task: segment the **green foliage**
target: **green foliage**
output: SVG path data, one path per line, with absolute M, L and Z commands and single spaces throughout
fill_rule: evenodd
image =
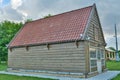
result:
M 7 52 L 8 54 L 7 50 L 7 46 L 8 44 L 15 35 L 18 30 L 20 29 L 23 24 L 21 23 L 17 23 L 8 21 L 4 21 L 0 23 L 0 61 L 7 61 Z
M 52 16 L 51 14 L 46 15 L 48 16 L 44 16 L 44 18 L 48 18 Z
M 21 76 L 10 75 L 4 74 L 0 74 L 0 80 L 53 80 L 55 79 L 43 78 L 33 77 Z
M 113 50 L 111 51 L 115 51 L 117 50 L 113 47 L 109 47 L 109 49 Z
M 33 20 L 31 19 L 27 19 L 25 22 L 25 23 L 30 22 Z

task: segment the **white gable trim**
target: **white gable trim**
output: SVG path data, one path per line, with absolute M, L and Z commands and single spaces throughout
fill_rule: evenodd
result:
M 84 31 L 83 36 L 81 39 L 82 40 L 86 40 L 86 36 L 85 36 L 87 32 L 88 28 L 90 25 L 91 17 L 92 19 L 95 9 L 96 5 L 94 3 L 90 14 L 88 19 L 87 24 Z
M 90 27 L 90 22 L 92 18 L 94 15 L 94 13 L 96 13 L 98 20 L 99 25 L 101 33 L 102 33 L 104 44 L 106 47 L 106 44 L 103 33 L 100 21 L 96 7 L 96 5 L 94 3 L 89 17 L 87 23 L 86 27 L 83 34 L 82 40 L 87 40 L 86 36 L 88 28 Z
M 95 11 L 98 18 L 98 22 L 100 27 L 100 31 L 101 31 L 104 43 L 105 47 L 106 45 L 106 44 L 103 33 L 102 27 L 100 21 L 98 14 L 96 7 L 95 6 Z

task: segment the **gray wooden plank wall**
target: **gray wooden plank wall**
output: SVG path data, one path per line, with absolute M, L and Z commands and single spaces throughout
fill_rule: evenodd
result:
M 98 17 L 96 12 L 94 12 L 93 14 L 93 18 L 92 16 L 90 23 L 90 26 L 87 31 L 87 36 L 91 37 L 90 38 L 89 42 L 90 40 L 90 43 L 91 46 L 96 46 L 96 48 L 98 43 L 103 44 L 104 44 L 104 39 L 102 35 L 102 29 L 100 27 L 99 20 L 98 22 Z M 95 40 L 95 35 L 98 34 L 97 37 L 98 35 L 98 40 Z M 95 27 L 97 30 L 96 34 L 95 32 Z
M 83 40 L 82 42 L 79 42 L 79 46 L 78 49 L 75 43 L 76 42 L 68 43 L 58 44 L 54 44 L 50 45 L 50 47 L 48 51 L 47 45 L 38 46 L 28 47 L 28 52 L 25 47 L 21 48 L 13 48 L 11 53 L 10 49 L 8 55 L 9 56 L 8 61 L 8 67 L 13 68 L 29 69 L 36 70 L 46 70 L 53 71 L 74 72 L 85 72 L 85 48 Z

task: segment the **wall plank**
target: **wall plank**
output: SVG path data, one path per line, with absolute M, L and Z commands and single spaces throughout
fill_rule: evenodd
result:
M 84 47 L 85 49 L 84 42 L 80 42 L 78 43 L 79 45 L 77 49 L 77 47 L 75 43 L 76 42 L 72 42 L 72 43 L 54 44 L 50 45 L 50 49 L 48 50 L 46 45 L 37 46 L 29 47 L 28 46 L 29 50 L 28 51 L 24 48 L 26 47 L 20 48 L 14 48 L 11 53 L 9 50 L 8 67 L 13 68 L 31 69 L 42 70 L 59 71 L 76 72 L 85 72 L 85 52 Z

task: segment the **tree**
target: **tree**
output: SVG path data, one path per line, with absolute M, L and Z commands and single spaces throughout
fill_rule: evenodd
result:
M 23 24 L 21 22 L 19 23 L 12 22 L 8 21 L 4 21 L 0 23 L 0 61 L 7 61 L 7 55 L 8 53 L 6 45 L 9 44 L 9 43 L 14 36 L 15 36 L 16 32 L 20 29 Z
M 44 16 L 44 18 L 48 18 L 52 16 L 51 14 L 46 15 L 48 16 Z
M 120 56 L 120 49 L 118 52 Z
M 117 50 L 113 47 L 109 47 L 110 50 L 115 51 Z
M 32 20 L 33 19 L 29 19 L 25 20 L 25 23 L 31 22 Z

